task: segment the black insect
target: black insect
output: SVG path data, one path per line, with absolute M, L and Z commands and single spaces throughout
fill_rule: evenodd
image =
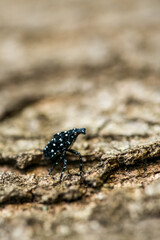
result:
M 81 154 L 78 152 L 72 149 L 70 149 L 73 144 L 76 140 L 77 136 L 80 134 L 84 134 L 86 133 L 86 129 L 84 128 L 75 128 L 70 130 L 61 132 L 60 133 L 56 133 L 48 144 L 47 144 L 43 150 L 43 152 L 45 156 L 45 158 L 50 159 L 54 159 L 54 161 L 55 160 L 55 161 L 52 167 L 50 168 L 48 173 L 51 174 L 52 171 L 56 165 L 58 165 L 59 162 L 62 161 L 64 162 L 63 167 L 60 178 L 60 183 L 61 181 L 66 168 L 67 163 L 67 159 L 65 157 L 67 151 L 74 154 L 79 156 L 80 168 L 80 173 L 82 177 L 83 170 L 82 165 L 83 165 L 82 160 Z M 55 156 L 59 156 L 57 160 L 53 158 L 57 157 Z

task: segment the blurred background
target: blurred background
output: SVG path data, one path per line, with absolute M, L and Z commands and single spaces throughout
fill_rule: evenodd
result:
M 67 0 L 55 1 L 42 0 L 26 1 L 16 0 L 12 1 L 6 0 L 0 0 L 0 119 L 1 123 L 0 130 L 3 135 L 43 135 L 74 127 L 87 127 L 90 133 L 94 133 L 105 124 L 110 124 L 107 129 L 108 133 L 114 134 L 115 128 L 109 122 L 118 120 L 118 124 L 126 118 L 136 120 L 133 124 L 138 124 L 139 131 L 143 134 L 148 132 L 146 125 L 141 120 L 159 122 L 159 106 L 149 107 L 160 102 L 159 90 L 160 60 L 160 1 L 140 0 L 130 1 L 124 0 L 100 1 Z M 115 131 L 121 134 L 134 134 L 134 129 L 130 130 L 130 126 L 121 127 Z

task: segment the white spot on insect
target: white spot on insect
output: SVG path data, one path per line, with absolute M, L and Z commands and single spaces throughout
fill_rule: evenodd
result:
M 48 148 L 48 146 L 45 147 Z
M 63 146 L 63 143 L 61 143 L 60 146 Z
M 51 151 L 52 152 L 54 152 L 53 148 Z
M 60 139 L 58 140 L 62 142 L 63 141 L 62 138 L 58 138 Z
M 67 141 L 68 144 L 71 144 L 69 143 L 71 142 Z
M 69 134 L 65 134 L 66 138 L 68 135 Z
M 53 146 L 56 146 L 55 142 L 54 144 L 53 142 Z

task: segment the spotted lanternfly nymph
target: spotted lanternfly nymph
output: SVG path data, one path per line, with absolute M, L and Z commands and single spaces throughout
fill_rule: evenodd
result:
M 49 170 L 49 174 L 51 174 L 52 171 L 57 164 L 61 161 L 63 161 L 63 169 L 61 173 L 60 179 L 60 183 L 61 181 L 66 168 L 67 163 L 67 159 L 65 158 L 66 154 L 66 152 L 69 152 L 79 156 L 80 168 L 80 172 L 81 176 L 83 172 L 82 166 L 83 164 L 82 162 L 82 158 L 80 153 L 72 149 L 70 149 L 73 144 L 76 140 L 77 136 L 80 134 L 84 134 L 86 133 L 86 129 L 84 128 L 75 128 L 70 130 L 61 132 L 60 133 L 56 133 L 51 140 L 45 147 L 43 150 L 43 151 L 45 158 L 55 160 L 54 164 L 53 165 Z M 56 156 L 60 157 L 56 160 L 54 159 Z

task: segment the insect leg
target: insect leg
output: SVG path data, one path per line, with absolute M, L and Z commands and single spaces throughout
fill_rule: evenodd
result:
M 57 164 L 58 166 L 58 164 L 60 160 L 61 159 L 57 159 L 57 160 L 48 171 L 49 176 L 53 170 L 54 169 Z
M 53 158 L 54 162 L 52 166 L 48 171 L 49 176 L 55 167 L 56 166 L 57 166 L 61 159 L 61 157 L 63 153 L 60 155 L 58 155 Z M 49 158 L 48 157 L 48 159 L 49 159 Z
M 67 159 L 65 159 L 65 151 L 64 151 L 61 156 L 61 161 L 63 158 L 64 162 L 63 167 L 60 178 L 59 182 L 60 181 L 61 182 L 63 175 L 66 169 L 67 163 Z
M 72 149 L 67 149 L 67 151 L 79 156 L 80 168 L 80 173 L 81 177 L 83 173 L 84 175 L 83 166 L 82 157 L 80 153 L 79 152 Z

